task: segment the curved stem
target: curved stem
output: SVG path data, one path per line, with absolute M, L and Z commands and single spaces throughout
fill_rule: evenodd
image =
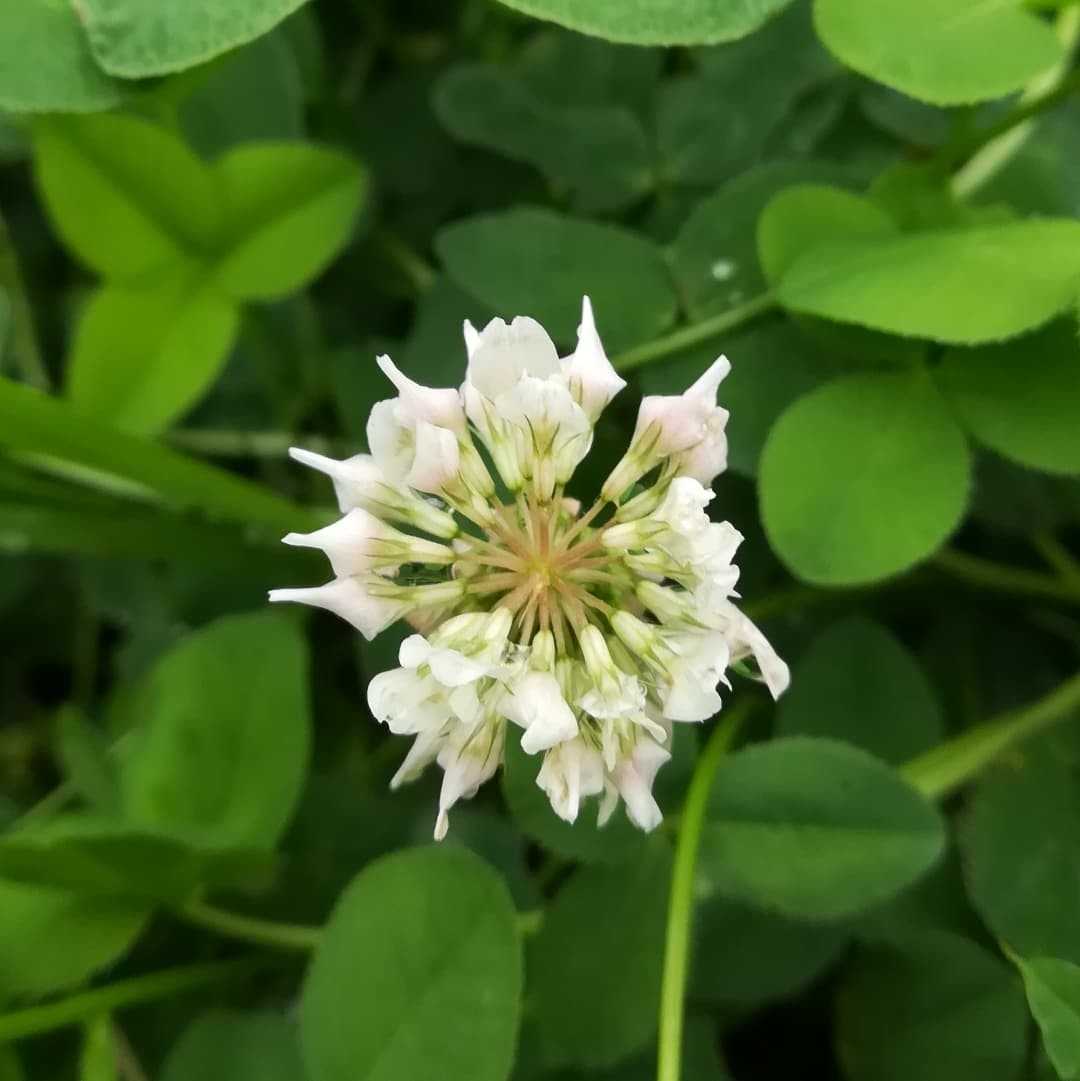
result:
M 322 928 L 269 921 L 237 914 L 200 902 L 194 902 L 176 910 L 174 914 L 188 923 L 217 932 L 225 936 L 258 945 L 293 951 L 312 951 L 320 944 Z
M 715 772 L 749 710 L 749 704 L 743 701 L 715 726 L 697 762 L 680 820 L 670 892 L 665 943 L 659 1018 L 657 1081 L 680 1081 L 685 990 L 686 986 L 696 863 L 709 792 Z
M 1013 567 L 951 549 L 945 549 L 932 558 L 931 564 L 958 578 L 979 586 L 1005 592 L 1027 594 L 1073 604 L 1080 604 L 1080 582 L 1060 578 L 1035 571 Z
M 0 1014 L 0 1043 L 29 1036 L 78 1023 L 86 1019 L 125 1007 L 175 995 L 251 973 L 266 965 L 266 958 L 181 966 L 95 988 L 57 1001 Z
M 624 371 L 639 367 L 703 342 L 725 331 L 733 329 L 774 308 L 777 303 L 770 293 L 766 293 L 708 319 L 681 328 L 668 334 L 635 347 L 614 357 L 611 361 L 617 370 Z
M 911 784 L 929 798 L 943 798 L 971 779 L 1010 746 L 1037 733 L 1050 724 L 1064 718 L 1080 706 L 1080 672 L 1044 697 L 1029 705 L 973 727 L 905 764 L 901 771 Z

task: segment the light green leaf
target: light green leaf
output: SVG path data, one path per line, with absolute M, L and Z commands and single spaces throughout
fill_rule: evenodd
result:
M 682 45 L 705 44 L 735 40 L 755 30 L 774 14 L 788 5 L 792 0 L 739 0 L 735 3 L 718 4 L 707 0 L 599 0 L 586 4 L 570 0 L 502 0 L 506 5 L 526 14 L 611 41 L 642 45 Z
M 880 0 L 872 5 L 853 0 L 815 0 L 815 24 L 823 42 L 839 59 L 862 74 L 922 100 L 941 105 L 960 105 L 1007 95 L 1057 63 L 1062 58 L 1062 48 L 1049 24 L 1016 0 Z
M 220 202 L 212 173 L 175 135 L 143 119 L 118 113 L 79 117 L 53 117 L 37 125 L 34 143 L 37 181 L 50 216 L 62 239 L 82 261 L 99 273 L 130 282 L 181 262 L 206 256 L 216 241 L 222 224 Z
M 936 745 L 944 738 L 942 710 L 927 677 L 911 654 L 885 628 L 863 617 L 853 617 L 835 624 L 815 638 L 794 667 L 792 685 L 779 704 L 776 726 L 777 735 L 823 736 L 843 740 L 870 752 L 892 765 L 899 765 Z
M 80 1056 L 79 1071 L 79 1081 L 118 1081 L 117 1053 L 114 1041 L 111 1021 L 108 1014 L 103 1014 L 83 1025 L 83 1043 Z
M 102 72 L 94 62 L 74 7 L 51 0 L 21 0 L 0 5 L 0 108 L 17 112 L 89 112 L 111 108 L 122 99 L 122 86 Z
M 963 229 L 944 229 L 890 237 L 870 237 L 815 246 L 786 269 L 775 290 L 780 303 L 792 310 L 858 324 L 893 333 L 959 344 L 976 344 L 1010 337 L 1042 324 L 1075 301 L 1080 275 L 1080 221 L 1044 218 Z
M 960 837 L 970 898 L 992 933 L 1024 957 L 1049 956 L 1080 963 L 1080 926 L 1074 914 L 1080 909 L 1080 797 L 1069 755 L 1050 738 L 1029 743 L 989 775 L 978 787 L 964 819 Z
M 840 179 L 841 169 L 830 163 L 809 161 L 805 162 L 770 162 L 750 169 L 724 184 L 698 204 L 686 219 L 669 250 L 673 272 L 692 319 L 701 319 L 729 308 L 765 290 L 766 280 L 759 265 L 755 226 L 761 213 L 779 191 L 804 182 L 822 182 Z
M 726 759 L 714 779 L 702 840 L 700 867 L 710 889 L 721 896 L 802 920 L 829 920 L 853 915 L 880 904 L 926 872 L 940 855 L 944 840 L 943 824 L 935 809 L 881 761 L 854 747 L 828 740 L 795 737 L 750 747 Z
M 950 350 L 934 374 L 964 424 L 978 440 L 998 453 L 1027 467 L 1053 473 L 1080 474 L 1080 350 L 1074 321 L 1060 321 L 1034 334 L 1004 344 L 973 350 Z
M 140 691 L 132 712 L 141 723 L 122 765 L 121 784 L 126 815 L 132 823 L 195 841 L 202 846 L 272 848 L 291 816 L 306 776 L 310 734 L 306 655 L 303 639 L 293 623 L 275 613 L 225 617 L 190 635 L 161 659 Z
M 783 414 L 766 441 L 760 464 L 760 494 L 764 526 L 774 550 L 800 578 L 820 584 L 845 585 L 874 581 L 902 571 L 932 553 L 960 523 L 967 502 L 970 479 L 970 456 L 964 436 L 937 391 L 924 375 L 918 374 L 860 373 L 832 381 L 800 399 Z
M 968 939 L 945 931 L 926 931 L 861 951 L 842 983 L 837 1000 L 837 1048 L 847 1081 L 1015 1081 L 1025 1060 L 1027 1016 L 1019 982 L 1005 964 Z
M 217 1011 L 203 1016 L 189 1025 L 167 1056 L 160 1075 L 161 1081 L 305 1081 L 296 1027 L 278 1013 L 266 1011 L 244 1013 Z
M 434 106 L 444 127 L 459 140 L 490 149 L 536 167 L 555 183 L 570 188 L 582 210 L 616 210 L 646 193 L 654 184 L 648 143 L 640 121 L 629 109 L 619 106 L 561 108 L 535 97 L 522 79 L 491 65 L 462 65 L 451 69 L 435 86 Z
M 676 300 L 661 250 L 643 237 L 620 228 L 571 218 L 543 209 L 521 208 L 461 220 L 439 231 L 435 246 L 450 276 L 468 292 L 507 318 L 524 313 L 538 319 L 557 342 L 572 342 L 580 319 L 582 295 L 590 295 L 601 334 L 609 351 L 650 338 L 669 326 L 675 317 Z
M 643 858 L 618 869 L 591 867 L 579 870 L 547 909 L 542 927 L 530 944 L 528 956 L 529 986 L 533 1017 L 552 1065 L 576 1065 L 595 1069 L 610 1066 L 649 1045 L 655 1031 L 663 953 L 664 929 L 670 878 L 670 855 L 665 845 L 653 843 Z
M 227 292 L 240 299 L 273 299 L 295 291 L 319 274 L 346 245 L 366 191 L 366 176 L 352 158 L 334 150 L 297 143 L 262 143 L 239 146 L 215 164 L 215 173 L 223 194 L 227 232 L 224 252 L 215 269 L 215 281 Z
M 898 228 L 888 214 L 870 200 L 838 188 L 823 185 L 799 184 L 779 192 L 762 211 L 757 227 L 758 254 L 766 279 L 775 285 L 804 253 L 837 241 L 855 241 L 889 237 L 898 233 Z
M 301 1001 L 301 1044 L 310 1081 L 429 1081 L 436 1077 L 467 1078 L 471 1081 L 505 1081 L 511 1070 L 519 1016 L 522 975 L 519 937 L 509 893 L 500 877 L 477 857 L 460 848 L 425 847 L 396 853 L 371 863 L 345 891 L 332 914 L 306 980 Z
M 565 822 L 554 813 L 546 795 L 535 782 L 540 763 L 539 756 L 530 756 L 521 750 L 519 742 L 511 733 L 506 743 L 505 762 L 502 774 L 502 790 L 511 813 L 521 831 L 558 855 L 589 863 L 617 864 L 638 859 L 644 847 L 644 834 L 633 827 L 621 809 L 603 829 L 597 825 L 598 800 L 583 800 L 578 820 L 572 824 Z
M 97 291 L 85 307 L 73 344 L 67 372 L 67 395 L 78 410 L 138 434 L 156 434 L 188 410 L 218 378 L 236 339 L 240 315 L 235 303 L 199 282 L 198 276 L 183 274 L 149 287 L 107 286 Z
M 141 931 L 149 914 L 147 907 L 139 902 L 111 897 L 91 897 L 57 889 L 19 884 L 0 879 L 0 1002 L 24 995 L 39 995 L 77 985 L 124 954 Z
M 80 10 L 95 58 L 108 73 L 125 78 L 139 78 L 167 73 L 194 66 L 264 34 L 303 4 L 305 0 L 186 0 L 163 3 L 159 0 L 82 0 Z
M 82 416 L 66 403 L 8 379 L 0 378 L 0 429 L 9 450 L 48 457 L 70 465 L 77 472 L 81 467 L 130 482 L 177 505 L 198 507 L 218 517 L 282 529 L 295 529 L 298 523 L 313 523 L 313 515 L 269 490 L 240 477 L 191 458 L 146 439 L 123 433 L 94 419 Z
M 1046 1051 L 1062 1081 L 1072 1081 L 1080 1075 L 1080 966 L 1071 962 L 1048 957 L 1017 960 L 1031 1011 L 1040 1029 Z

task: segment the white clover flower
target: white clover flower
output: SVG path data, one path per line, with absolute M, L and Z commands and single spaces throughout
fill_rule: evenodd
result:
M 400 645 L 399 667 L 376 675 L 368 685 L 369 709 L 392 733 L 414 739 L 391 785 L 412 781 L 434 762 L 444 771 L 434 836 L 444 837 L 453 805 L 473 795 L 501 766 L 507 737 L 537 760 L 536 781 L 558 816 L 573 823 L 586 800 L 599 797 L 597 816 L 602 826 L 621 801 L 630 820 L 644 831 L 657 827 L 662 814 L 651 792 L 656 774 L 669 757 L 672 723 L 704 721 L 720 710 L 729 667 L 751 659 L 774 697 L 786 688 L 790 673 L 760 631 L 735 605 L 737 529 L 708 519 L 709 481 L 725 465 L 725 411 L 716 404 L 717 387 L 729 368 L 722 357 L 684 395 L 644 399 L 630 448 L 587 511 L 564 488 L 591 444 L 594 424 L 623 384 L 605 353 L 586 297 L 575 350 L 563 359 L 542 327 L 532 319 L 494 320 L 480 332 L 465 323 L 467 371 L 460 391 L 422 387 L 381 356 L 378 363 L 399 394 L 373 407 L 368 429 L 372 453 L 340 462 L 297 449 L 291 455 L 332 478 L 343 518 L 308 535 L 289 534 L 285 542 L 324 550 L 336 579 L 317 588 L 274 590 L 270 600 L 299 602 L 334 611 L 370 638 L 401 618 L 417 630 Z M 498 490 L 476 441 L 494 464 L 502 488 Z M 632 486 L 648 474 L 653 481 L 640 491 Z

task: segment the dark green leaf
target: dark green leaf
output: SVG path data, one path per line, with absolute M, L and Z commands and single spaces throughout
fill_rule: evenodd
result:
M 204 1015 L 189 1026 L 170 1051 L 160 1074 L 161 1081 L 305 1081 L 296 1027 L 278 1013 L 262 1011 L 246 1013 L 216 1012 Z
M 1080 966 L 1072 962 L 1046 957 L 1017 961 L 1022 975 L 1030 1009 L 1039 1026 L 1046 1051 L 1062 1081 L 1071 1081 L 1080 1075 Z

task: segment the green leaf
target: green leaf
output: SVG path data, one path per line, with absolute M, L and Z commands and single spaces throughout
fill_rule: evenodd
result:
M 13 451 L 39 455 L 130 481 L 179 505 L 197 507 L 223 518 L 285 529 L 296 528 L 297 523 L 314 521 L 311 515 L 302 508 L 249 481 L 145 439 L 117 431 L 110 426 L 79 414 L 68 404 L 0 376 L 0 425 L 6 446 Z
M 292 622 L 274 613 L 225 617 L 188 636 L 162 658 L 140 690 L 133 711 L 141 724 L 122 766 L 121 785 L 126 815 L 132 823 L 196 841 L 200 845 L 272 848 L 291 816 L 306 777 L 310 737 L 306 655 L 303 638 Z
M 501 0 L 508 6 L 526 14 L 611 41 L 642 45 L 681 45 L 706 44 L 735 40 L 755 30 L 774 14 L 788 5 L 792 0 L 741 0 L 736 4 L 718 4 L 705 0 L 600 0 L 584 5 L 571 0 Z
M 118 1081 L 117 1062 L 117 1052 L 114 1042 L 112 1024 L 108 1014 L 102 1014 L 83 1025 L 83 1043 L 80 1056 L 79 1073 L 79 1081 Z
M 175 135 L 145 120 L 128 115 L 108 114 L 79 117 L 53 117 L 37 125 L 34 142 L 36 175 L 41 194 L 58 233 L 75 255 L 98 273 L 130 282 L 189 259 L 205 256 L 216 241 L 221 227 L 221 209 L 213 174 Z
M 665 845 L 653 843 L 643 858 L 621 868 L 588 867 L 577 872 L 548 908 L 540 931 L 530 943 L 528 956 L 529 988 L 534 1020 L 551 1064 L 603 1068 L 647 1047 L 653 1038 L 658 1010 L 665 923 L 670 876 L 670 855 Z
M 116 821 L 80 815 L 67 815 L 39 825 L 19 829 L 0 835 L 0 874 L 10 881 L 82 892 L 172 902 L 186 901 L 200 886 L 243 889 L 266 884 L 274 867 L 265 853 L 242 849 L 217 848 L 197 842 L 195 846 Z
M 347 244 L 367 187 L 366 176 L 352 158 L 335 150 L 298 143 L 267 143 L 242 145 L 228 153 L 215 164 L 215 175 L 223 195 L 226 227 L 225 249 L 213 273 L 218 286 L 239 299 L 274 299 L 297 290 L 318 275 Z
M 39 995 L 77 985 L 124 954 L 141 931 L 150 912 L 142 903 L 117 898 L 85 896 L 64 890 L 19 884 L 0 879 L 0 1002 L 25 995 Z
M 673 272 L 691 317 L 697 320 L 727 309 L 765 290 L 766 282 L 758 261 L 755 225 L 762 212 L 778 192 L 803 182 L 837 180 L 842 172 L 836 165 L 822 162 L 770 162 L 750 169 L 724 184 L 696 205 L 677 234 L 669 250 Z
M 510 897 L 501 878 L 480 859 L 462 849 L 424 847 L 388 855 L 367 866 L 346 890 L 333 912 L 306 979 L 301 1000 L 301 1043 L 310 1081 L 429 1081 L 434 1077 L 468 1078 L 472 1081 L 504 1081 L 511 1071 L 519 1014 L 522 976 L 519 938 Z
M 576 204 L 586 211 L 616 210 L 651 190 L 653 181 L 649 147 L 642 124 L 630 110 L 622 106 L 558 107 L 535 96 L 523 79 L 491 65 L 460 65 L 451 69 L 436 85 L 433 103 L 442 125 L 458 140 L 490 149 L 536 167 L 555 183 L 573 191 Z
M 854 747 L 829 740 L 795 737 L 751 747 L 727 758 L 716 772 L 702 838 L 701 869 L 711 889 L 720 896 L 803 920 L 828 920 L 854 915 L 886 900 L 927 871 L 940 855 L 944 840 L 943 824 L 935 809 L 881 761 Z
M 305 0 L 187 0 L 182 5 L 163 4 L 156 0 L 82 0 L 80 10 L 95 59 L 108 73 L 125 78 L 140 78 L 167 73 L 194 66 L 262 35 L 303 4 Z
M 1062 1081 L 1072 1081 L 1080 1075 L 1080 966 L 1071 962 L 1048 957 L 1017 960 L 1031 1012 L 1039 1026 L 1046 1051 Z
M 950 350 L 935 373 L 938 382 L 956 410 L 961 421 L 978 440 L 1005 457 L 1027 467 L 1053 473 L 1080 474 L 1080 350 L 1074 321 L 1057 322 L 1041 331 L 1007 343 L 974 350 Z
M 541 322 L 557 342 L 571 342 L 580 319 L 582 295 L 590 295 L 606 348 L 612 350 L 653 337 L 670 325 L 675 316 L 676 300 L 661 250 L 646 239 L 623 229 L 566 217 L 548 209 L 521 208 L 478 216 L 447 226 L 436 235 L 435 245 L 449 275 L 468 292 L 507 318 L 527 313 Z
M 838 1052 L 847 1081 L 988 1081 L 1015 1081 L 1025 1060 L 1027 1015 L 1019 982 L 1005 964 L 968 939 L 945 931 L 926 931 L 887 945 L 877 945 L 860 952 L 842 984 L 837 998 L 836 1039 Z
M 0 1046 L 0 1081 L 26 1081 L 26 1076 L 23 1071 L 15 1051 L 10 1045 Z
M 756 1006 L 797 994 L 813 981 L 842 954 L 852 935 L 847 923 L 816 924 L 787 918 L 734 901 L 714 897 L 698 907 L 695 916 L 695 938 L 691 954 L 692 961 L 690 998 L 721 1007 L 737 1004 Z
M 885 211 L 866 198 L 837 188 L 823 185 L 799 184 L 779 192 L 764 209 L 758 221 L 757 236 L 758 255 L 767 280 L 774 285 L 781 280 L 794 262 L 805 253 L 831 242 L 868 240 L 890 237 L 898 232 L 897 226 Z
M 122 86 L 102 72 L 94 62 L 74 7 L 49 0 L 21 0 L 17 3 L 0 5 L 0 108 L 17 112 L 89 112 L 111 108 L 122 100 Z
M 932 553 L 958 525 L 965 510 L 970 480 L 970 456 L 964 436 L 928 377 L 916 372 L 907 374 L 861 373 L 837 379 L 801 398 L 784 413 L 769 435 L 760 462 L 760 494 L 763 520 L 772 548 L 799 578 L 819 584 L 848 585 L 874 581 L 896 574 Z
M 862 74 L 922 100 L 941 105 L 958 105 L 999 97 L 1016 90 L 1060 61 L 1063 51 L 1050 25 L 1017 0 L 1002 0 L 991 4 L 976 0 L 882 0 L 870 6 L 857 0 L 815 0 L 815 24 L 823 42 L 839 59 Z
M 1028 743 L 995 770 L 977 788 L 960 833 L 970 899 L 994 935 L 1023 957 L 1049 956 L 1080 963 L 1080 927 L 1074 915 L 1080 907 L 1080 795 L 1068 755 L 1051 738 Z
M 779 302 L 792 310 L 858 324 L 887 332 L 960 344 L 976 344 L 1010 337 L 1043 324 L 1075 300 L 1080 269 L 1080 222 L 1064 219 L 1025 220 L 965 229 L 936 230 L 890 237 L 867 237 L 817 245 L 787 268 L 775 289 Z
M 61 709 L 57 719 L 57 752 L 66 781 L 97 811 L 110 812 L 118 810 L 119 804 L 118 775 L 116 766 L 109 756 L 109 743 L 103 734 L 76 705 L 68 705 Z
M 645 845 L 645 836 L 632 825 L 620 810 L 603 829 L 597 825 L 598 801 L 584 800 L 577 822 L 571 824 L 560 819 L 552 810 L 546 795 L 535 782 L 540 763 L 538 756 L 530 756 L 520 749 L 519 740 L 511 736 L 506 742 L 504 767 L 502 773 L 502 790 L 511 814 L 522 832 L 541 843 L 552 852 L 570 859 L 608 864 L 615 864 L 637 860 Z
M 240 314 L 234 303 L 198 281 L 198 277 L 184 274 L 149 287 L 107 286 L 95 292 L 83 313 L 68 364 L 66 389 L 74 407 L 120 428 L 142 434 L 156 434 L 189 409 L 217 379 L 236 340 Z
M 216 1011 L 204 1015 L 189 1025 L 167 1056 L 160 1074 L 161 1081 L 297 1081 L 305 1081 L 296 1028 L 281 1015 L 272 1011 L 234 1012 Z
M 885 628 L 859 615 L 836 623 L 814 640 L 795 666 L 791 688 L 779 704 L 775 733 L 784 736 L 823 736 L 842 740 L 868 751 L 892 765 L 899 765 L 940 743 L 944 736 L 942 709 L 924 672 L 908 651 Z

